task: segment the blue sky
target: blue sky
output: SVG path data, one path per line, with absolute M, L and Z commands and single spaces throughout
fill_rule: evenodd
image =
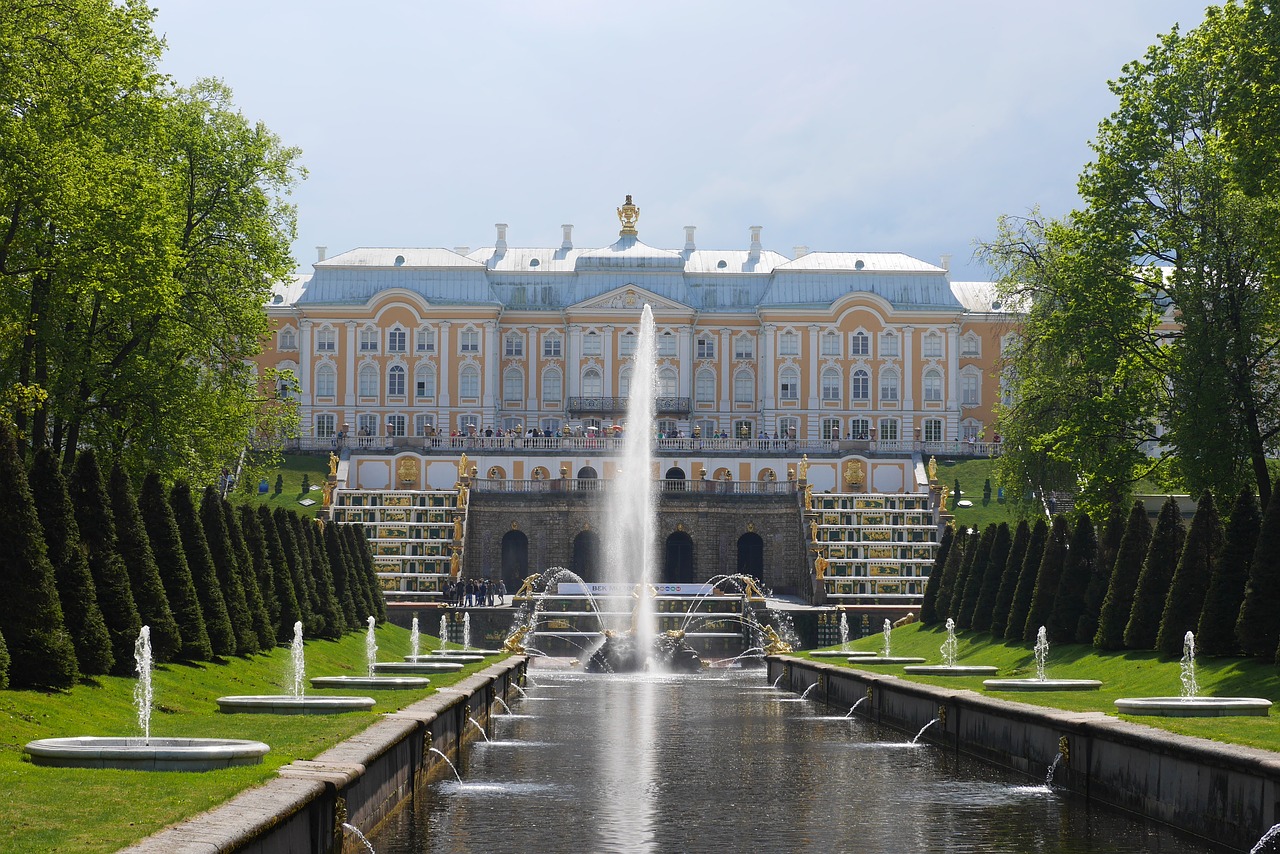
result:
M 491 246 L 496 222 L 507 222 L 512 246 L 560 245 L 562 223 L 572 223 L 577 246 L 602 247 L 617 238 L 615 209 L 629 192 L 641 208 L 640 240 L 659 247 L 680 248 L 686 225 L 695 225 L 701 248 L 746 248 L 751 225 L 762 225 L 764 246 L 789 255 L 796 244 L 816 250 L 901 251 L 932 262 L 951 254 L 954 280 L 986 279 L 990 273 L 972 257 L 974 241 L 992 237 L 997 216 L 1036 206 L 1059 215 L 1076 205 L 1075 183 L 1099 121 L 1115 108 L 1106 83 L 1177 23 L 1184 31 L 1202 21 L 1205 3 L 1180 0 L 1075 0 L 1071 2 L 759 2 L 748 0 L 693 2 L 330 2 L 326 0 L 157 0 L 156 29 L 169 43 L 162 67 L 182 85 L 210 75 L 229 83 L 243 112 L 301 149 L 309 176 L 294 195 L 300 226 L 293 253 L 304 270 L 315 260 L 315 245 L 328 245 L 330 255 L 359 246 Z

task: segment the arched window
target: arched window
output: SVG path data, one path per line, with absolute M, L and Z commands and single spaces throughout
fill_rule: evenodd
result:
M 658 375 L 657 397 L 675 397 L 677 394 L 677 374 L 674 369 L 667 367 L 661 370 Z
M 459 379 L 459 397 L 471 399 L 479 398 L 480 394 L 480 371 L 473 365 L 467 365 L 460 370 Z
M 430 365 L 419 365 L 415 370 L 415 397 L 420 398 L 434 398 L 436 394 L 436 372 Z
M 563 386 L 562 375 L 558 369 L 550 369 L 544 372 L 542 380 L 542 399 L 544 403 L 558 403 L 562 400 L 563 390 Z
M 896 369 L 890 368 L 880 371 L 880 400 L 883 402 L 896 402 L 899 398 L 899 375 Z
M 734 377 L 734 403 L 752 405 L 755 400 L 755 378 L 749 371 L 743 370 L 736 373 Z
M 503 402 L 508 403 L 520 403 L 523 399 L 523 374 L 519 369 L 510 368 L 503 374 Z
M 970 365 L 960 371 L 960 394 L 962 406 L 978 406 L 981 398 L 981 371 Z
M 387 393 L 391 396 L 405 396 L 406 373 L 405 368 L 401 365 L 392 365 L 388 372 L 388 388 Z
M 923 375 L 923 394 L 925 402 L 941 402 L 943 399 L 943 383 L 941 371 L 931 369 L 926 371 Z
M 283 350 L 297 350 L 297 342 L 295 330 L 290 329 L 284 329 L 279 334 L 279 338 L 278 349 Z
M 930 331 L 922 337 L 922 354 L 923 358 L 942 358 L 943 354 L 943 343 L 942 336 L 936 332 Z
M 799 372 L 793 367 L 786 367 L 781 371 L 779 381 L 779 399 L 795 401 L 799 399 Z
M 371 364 L 367 364 L 362 366 L 359 372 L 359 382 L 358 387 L 359 395 L 363 397 L 375 397 L 378 393 L 378 372 L 375 366 Z
M 618 393 L 620 397 L 629 397 L 633 370 L 630 365 L 626 365 L 620 370 L 619 377 Z
M 322 364 L 317 367 L 315 374 L 315 394 L 320 397 L 334 397 L 336 394 L 336 372 L 333 366 L 328 364 Z
M 887 331 L 881 334 L 880 345 L 880 356 L 883 358 L 897 358 L 900 354 L 899 339 L 896 333 L 892 331 Z
M 697 372 L 695 384 L 695 398 L 697 403 L 702 404 L 713 404 L 715 400 L 715 393 L 716 381 L 714 373 L 710 370 L 702 369 Z
M 960 355 L 964 357 L 979 357 L 981 354 L 981 349 L 980 338 L 972 332 L 969 332 L 960 338 Z
M 841 356 L 840 337 L 835 331 L 828 331 L 822 336 L 821 343 L 821 355 L 836 357 Z
M 851 399 L 857 401 L 864 401 L 869 400 L 869 373 L 864 369 L 858 369 L 853 372 L 851 380 Z
M 841 379 L 840 372 L 835 368 L 826 368 L 821 375 L 821 396 L 823 401 L 841 401 Z
M 388 344 L 387 348 L 388 352 L 405 352 L 407 336 L 403 328 L 396 326 L 391 329 L 388 334 Z
M 324 326 L 319 329 L 316 334 L 316 350 L 319 352 L 334 352 L 336 349 L 336 343 L 337 337 L 335 329 L 329 326 Z
M 601 375 L 598 370 L 592 368 L 586 370 L 582 376 L 582 395 L 585 397 L 602 397 L 602 388 L 603 390 Z
M 855 357 L 860 356 L 869 356 L 870 352 L 868 335 L 863 331 L 858 331 L 852 335 L 850 342 L 850 355 Z
M 635 353 L 637 342 L 637 338 L 633 331 L 627 330 L 619 340 L 619 357 L 630 357 Z

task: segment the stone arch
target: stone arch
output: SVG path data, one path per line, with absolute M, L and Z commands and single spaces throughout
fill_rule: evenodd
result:
M 600 541 L 598 535 L 593 531 L 588 529 L 580 532 L 574 537 L 571 556 L 570 569 L 586 583 L 592 583 L 598 581 L 600 576 Z
M 747 532 L 739 537 L 737 543 L 737 567 L 736 571 L 740 574 L 751 576 L 763 584 L 764 576 L 764 544 L 760 535 L 754 532 Z
M 595 468 L 591 466 L 584 466 L 578 470 L 576 477 L 579 479 L 597 479 L 599 476 Z
M 500 576 L 508 591 L 512 593 L 519 590 L 524 578 L 529 574 L 528 557 L 528 538 L 521 530 L 513 529 L 504 534 L 501 541 L 501 555 Z
M 683 469 L 678 466 L 672 466 L 671 468 L 667 469 L 664 475 L 664 479 L 671 480 L 685 480 L 687 476 Z
M 488 479 L 495 480 L 506 480 L 506 473 L 504 468 L 499 465 L 493 465 L 487 470 L 486 475 Z
M 696 576 L 693 542 L 691 537 L 686 531 L 675 531 L 666 538 L 664 549 L 664 557 L 661 578 L 662 583 L 692 583 Z

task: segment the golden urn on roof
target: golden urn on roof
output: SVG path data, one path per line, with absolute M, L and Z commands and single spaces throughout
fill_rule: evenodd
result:
M 627 194 L 623 206 L 617 208 L 617 213 L 619 220 L 623 226 L 620 232 L 621 236 L 633 236 L 638 233 L 635 226 L 640 214 L 640 209 L 632 201 L 632 196 Z

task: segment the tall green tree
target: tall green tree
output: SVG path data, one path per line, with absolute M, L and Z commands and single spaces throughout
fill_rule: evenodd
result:
M 201 521 L 199 509 L 196 505 L 189 485 L 182 480 L 171 488 L 169 499 L 204 620 L 214 656 L 231 656 L 237 654 L 237 635 L 230 619 L 218 576 Z
M 80 672 L 86 676 L 104 675 L 110 672 L 115 660 L 104 617 L 98 605 L 95 585 L 89 568 L 87 551 L 82 544 L 64 479 L 57 461 L 48 448 L 42 448 L 36 455 L 32 466 L 30 484 L 50 560 L 53 567 L 64 620 L 73 640 Z
M 116 528 L 118 549 L 127 568 L 134 597 L 142 624 L 149 626 L 153 657 L 156 662 L 169 662 L 179 655 L 182 645 L 181 631 L 171 609 L 140 512 L 132 490 L 132 485 L 122 466 L 117 462 L 112 468 L 108 481 L 112 513 Z
M 1247 486 L 1240 492 L 1234 504 L 1224 533 L 1223 544 L 1212 564 L 1212 572 L 1203 608 L 1195 631 L 1198 650 L 1207 655 L 1237 655 L 1240 650 L 1235 632 L 1261 524 L 1261 511 L 1252 489 Z
M 941 573 L 935 605 L 938 621 L 943 621 L 952 614 L 951 603 L 956 593 L 957 583 L 965 558 L 965 554 L 970 545 L 970 530 L 962 527 L 956 533 L 952 544 L 948 552 L 946 562 Z
M 171 610 L 180 627 L 182 644 L 177 654 L 178 658 L 189 661 L 208 661 L 214 656 L 201 605 L 186 557 L 179 529 L 159 474 L 152 472 L 145 477 L 139 493 L 138 505 Z
M 1152 650 L 1155 646 L 1171 581 L 1182 549 L 1185 532 L 1180 509 L 1175 499 L 1169 497 L 1163 505 L 1151 538 L 1138 578 L 1129 619 L 1125 629 L 1124 640 L 1127 649 Z
M 322 538 L 318 525 L 314 521 L 304 520 L 303 525 L 319 602 L 318 614 L 322 622 L 321 637 L 335 639 L 341 636 L 347 628 L 335 588 L 334 579 L 327 555 L 323 547 Z
M 338 524 L 330 522 L 324 525 L 323 538 L 326 551 L 334 578 L 335 590 L 341 606 L 345 625 L 348 631 L 358 628 L 359 618 L 353 595 L 353 583 L 351 577 L 350 562 L 338 532 Z
M 275 629 L 280 620 L 280 605 L 276 597 L 274 577 L 262 527 L 257 514 L 250 504 L 240 504 L 237 513 L 246 548 L 251 556 L 254 574 L 273 640 L 269 643 L 264 644 L 264 650 L 274 645 Z
M 936 607 L 938 592 L 941 585 L 941 579 L 949 551 L 955 539 L 955 529 L 953 524 L 948 523 L 943 531 L 923 596 L 920 612 L 920 621 L 926 626 L 936 624 L 939 620 Z
M 1049 526 L 1045 519 L 1039 517 L 1032 528 L 1011 605 L 1004 637 L 1011 640 L 1021 640 L 1030 612 L 1047 540 L 1049 539 Z
M 272 514 L 287 568 L 287 577 L 293 588 L 298 611 L 298 617 L 303 623 L 307 636 L 317 636 L 319 627 L 311 607 L 311 602 L 304 565 L 293 519 L 293 514 L 281 507 L 277 507 Z
M 1049 626 L 1052 621 L 1056 597 L 1067 557 L 1071 535 L 1070 525 L 1062 513 L 1053 520 L 1041 559 L 1030 606 L 1024 626 L 1023 639 L 1027 641 L 1036 641 L 1039 626 Z
M 202 493 L 199 511 L 200 525 L 204 532 L 206 541 L 235 641 L 235 652 L 243 656 L 252 655 L 260 649 L 235 555 L 222 508 L 222 498 L 212 486 L 206 486 Z
M 250 615 L 253 631 L 257 639 L 259 649 L 263 651 L 270 650 L 275 644 L 275 632 L 259 587 L 256 562 L 242 531 L 238 515 L 229 501 L 221 498 L 220 502 L 236 565 Z
M 0 418 L 0 518 L 4 519 L 7 543 L 0 551 L 0 588 L 5 592 L 0 598 L 0 633 L 7 643 L 9 684 L 15 688 L 41 687 L 64 688 L 73 684 L 79 677 L 73 640 L 65 626 L 60 601 L 55 587 L 54 570 L 48 559 L 43 533 L 34 506 L 25 470 L 19 457 L 12 432 Z
M 1027 551 L 1031 533 L 1030 525 L 1023 518 L 1017 525 L 1002 574 L 1000 585 L 992 611 L 990 629 L 992 636 L 998 639 L 1005 637 L 1009 623 L 1010 612 L 1021 570 Z
M 1120 505 L 1114 505 L 1111 510 L 1101 538 L 1097 545 L 1097 553 L 1092 563 L 1092 569 L 1084 591 L 1082 610 L 1076 626 L 1074 640 L 1080 644 L 1092 644 L 1097 633 L 1101 611 L 1110 585 L 1111 576 L 1123 537 L 1127 519 Z
M 1202 611 L 1214 563 L 1220 558 L 1223 536 L 1221 521 L 1211 492 L 1206 490 L 1201 496 L 1172 578 L 1163 611 L 1156 647 L 1167 658 L 1177 658 L 1182 655 L 1184 638 L 1187 631 L 1195 631 Z
M 279 616 L 275 626 L 278 643 L 288 643 L 292 640 L 294 623 L 303 620 L 295 587 L 285 552 L 285 547 L 275 520 L 275 514 L 263 503 L 257 508 L 258 519 L 263 535 L 263 539 L 271 569 L 271 578 L 274 585 L 275 598 L 279 604 Z
M 1002 522 L 996 528 L 987 562 L 987 568 L 983 576 L 983 581 L 971 620 L 971 628 L 975 631 L 986 632 L 990 630 L 993 612 L 1003 577 L 1011 547 L 1011 536 L 1008 523 Z
M 1084 595 L 1094 571 L 1098 556 L 1098 544 L 1096 532 L 1092 519 L 1087 512 L 1081 512 L 1070 534 L 1069 545 L 1055 595 L 1048 625 L 1049 635 L 1063 642 L 1071 642 L 1075 640 L 1076 629 L 1084 611 Z
M 1268 657 L 1280 642 L 1280 499 L 1266 502 L 1262 523 L 1250 568 L 1248 580 L 1236 627 L 1236 636 L 1245 654 L 1257 657 Z M 1280 495 L 1280 478 L 1272 495 Z
M 988 570 L 991 553 L 998 526 L 992 523 L 984 528 L 979 538 L 977 549 L 965 586 L 956 621 L 956 627 L 966 630 L 972 627 L 973 616 Z
M 1145 507 L 1141 501 L 1134 501 L 1117 553 L 1100 613 L 1098 627 L 1093 639 L 1094 645 L 1101 650 L 1115 651 L 1125 649 L 1124 633 L 1132 611 L 1134 596 L 1152 534 L 1152 529 Z

